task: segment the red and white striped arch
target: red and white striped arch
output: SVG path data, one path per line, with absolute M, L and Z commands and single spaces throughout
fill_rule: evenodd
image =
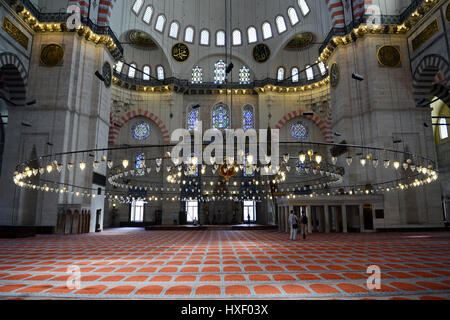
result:
M 316 114 L 310 115 L 305 115 L 303 110 L 299 110 L 295 111 L 289 113 L 279 120 L 275 128 L 281 130 L 290 120 L 301 117 L 310 120 L 317 125 L 324 137 L 327 142 L 333 142 L 333 138 L 331 126 L 331 110 L 328 114 L 328 119 L 325 121 L 320 119 Z
M 126 115 L 121 117 L 121 119 L 111 122 L 110 126 L 109 137 L 109 144 L 114 144 L 119 135 L 121 128 L 128 122 L 136 118 L 141 117 L 148 119 L 152 121 L 160 128 L 164 144 L 170 144 L 170 139 L 168 130 L 166 126 L 163 122 L 159 117 L 152 113 L 148 111 L 144 111 L 139 109 L 127 113 Z
M 345 26 L 345 14 L 344 7 L 342 1 L 343 0 L 325 0 L 327 4 L 328 9 L 330 16 L 331 21 L 334 28 L 344 28 Z
M 114 8 L 114 3 L 118 0 L 99 0 L 99 6 L 97 20 L 98 25 L 103 26 L 110 26 L 110 21 L 111 15 Z M 68 5 L 76 5 L 80 7 L 81 11 L 81 16 L 85 18 L 88 16 L 89 8 L 89 0 L 70 0 Z

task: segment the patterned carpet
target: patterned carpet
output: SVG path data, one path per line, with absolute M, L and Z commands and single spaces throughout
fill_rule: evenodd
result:
M 104 299 L 352 299 L 450 299 L 450 233 L 325 234 L 314 234 L 306 241 L 289 242 L 287 234 L 271 231 L 146 231 L 140 229 L 112 229 L 99 234 L 64 236 L 41 236 L 25 239 L 0 239 L 0 299 L 7 299 L 57 299 L 61 298 Z M 366 272 L 369 265 L 378 265 L 382 272 L 382 285 L 380 290 L 369 290 L 365 284 L 369 276 Z M 73 265 L 79 266 L 81 271 L 81 288 L 68 289 L 65 283 L 68 278 L 67 268 Z

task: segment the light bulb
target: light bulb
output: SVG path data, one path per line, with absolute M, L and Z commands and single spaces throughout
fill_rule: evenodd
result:
M 373 163 L 374 168 L 377 168 L 379 163 L 378 159 L 373 159 L 372 163 Z
M 390 160 L 384 160 L 384 167 L 387 168 L 390 166 Z
M 361 166 L 365 167 L 367 161 L 366 158 L 361 158 L 360 161 Z
M 122 164 L 124 168 L 127 168 L 129 164 L 129 161 L 126 159 L 122 161 Z
M 319 164 L 322 162 L 322 156 L 320 155 L 316 155 L 315 158 L 316 163 Z
M 51 165 L 47 165 L 47 172 L 50 173 L 52 172 L 53 168 L 53 166 Z
M 393 165 L 396 170 L 400 167 L 400 163 L 397 161 L 396 160 L 393 164 Z
M 299 156 L 299 160 L 302 164 L 303 163 L 306 161 L 306 155 L 304 153 L 300 153 Z
M 353 159 L 353 158 L 349 156 L 349 157 L 346 158 L 346 161 L 349 167 L 352 163 Z
M 112 169 L 113 165 L 113 161 L 109 160 L 107 163 L 108 168 L 111 169 Z
M 73 168 L 74 164 L 72 163 L 68 163 L 67 166 L 67 168 L 70 172 Z
M 248 155 L 247 158 L 247 160 L 250 165 L 253 164 L 254 159 L 253 156 L 254 155 Z
M 98 169 L 99 168 L 99 164 L 101 164 L 97 161 L 94 161 L 93 163 L 93 167 L 94 169 Z
M 26 173 L 28 177 L 31 177 L 33 173 L 33 171 L 28 168 L 26 168 Z
M 80 162 L 79 166 L 82 171 L 84 171 L 86 167 L 86 162 L 82 161 L 83 162 Z
M 334 166 L 337 162 L 338 158 L 333 156 L 331 159 L 331 160 Z
M 57 166 L 57 170 L 60 174 L 61 173 L 63 169 L 63 165 L 62 164 L 58 164 Z
M 409 165 L 407 165 L 409 164 L 405 162 L 404 164 L 403 162 L 403 166 L 404 170 L 407 170 Z

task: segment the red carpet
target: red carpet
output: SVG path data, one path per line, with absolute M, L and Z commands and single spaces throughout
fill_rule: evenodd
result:
M 65 236 L 39 236 L 35 238 L 0 240 L 0 299 L 26 298 L 165 299 L 241 299 L 246 298 L 269 299 L 450 299 L 450 233 L 331 234 L 314 234 L 305 241 L 289 242 L 287 234 L 271 231 L 144 231 L 140 229 L 115 229 L 96 234 Z M 365 271 L 369 265 L 378 265 L 381 269 L 381 288 L 377 290 L 368 290 L 366 283 L 368 276 Z M 81 289 L 71 289 L 66 286 L 68 266 L 79 266 L 81 273 Z

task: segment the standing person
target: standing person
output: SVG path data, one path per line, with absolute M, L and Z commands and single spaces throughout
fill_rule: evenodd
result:
M 307 229 L 308 219 L 305 213 L 303 213 L 301 219 L 301 230 L 303 237 L 303 239 L 306 239 Z
M 291 210 L 288 220 L 290 227 L 290 240 L 297 240 L 298 224 L 298 217 L 295 215 L 293 210 Z

